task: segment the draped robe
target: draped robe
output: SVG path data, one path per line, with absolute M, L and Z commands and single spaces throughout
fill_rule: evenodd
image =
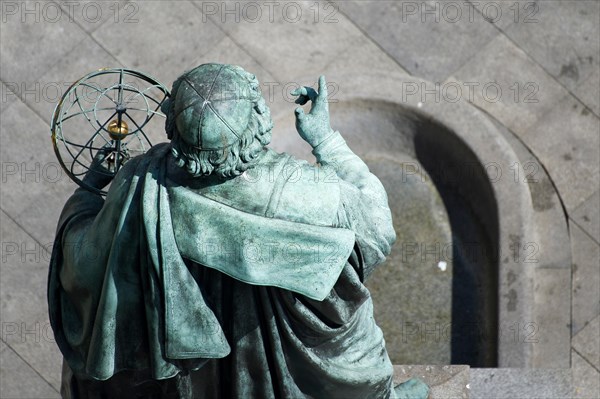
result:
M 241 176 L 226 180 L 215 178 L 186 178 L 173 167 L 168 144 L 155 145 L 148 153 L 130 160 L 117 174 L 106 198 L 79 188 L 67 202 L 60 217 L 49 273 L 48 294 L 51 326 L 69 369 L 80 379 L 109 381 L 124 370 L 143 370 L 155 380 L 167 380 L 182 374 L 191 377 L 193 398 L 393 398 L 392 370 L 381 331 L 374 321 L 371 297 L 363 282 L 388 253 L 395 237 L 386 195 L 381 183 L 346 145 L 338 132 L 312 151 L 321 165 L 317 167 L 266 148 L 257 165 Z

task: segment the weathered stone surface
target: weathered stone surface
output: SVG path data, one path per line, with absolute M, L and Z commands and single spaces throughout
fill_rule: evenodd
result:
M 11 106 L 11 111 L 4 114 L 0 120 L 0 128 L 3 133 L 0 138 L 0 157 L 3 163 L 3 180 L 0 195 L 3 210 L 12 217 L 30 234 L 41 242 L 47 243 L 53 241 L 58 213 L 67 198 L 76 186 L 62 170 L 52 150 L 50 139 L 49 126 L 20 100 Z
M 518 252 L 510 251 L 511 258 L 517 255 L 525 268 L 535 268 L 534 302 L 536 306 L 525 305 L 535 309 L 535 314 L 530 319 L 523 319 L 508 323 L 500 321 L 501 336 L 513 341 L 520 341 L 528 345 L 533 354 L 528 366 L 544 368 L 555 367 L 568 368 L 568 353 L 570 346 L 570 334 L 566 326 L 570 321 L 569 299 L 571 294 L 570 284 L 571 256 L 570 251 L 565 251 L 565 243 L 569 242 L 569 228 L 557 193 L 540 163 L 515 135 L 496 121 L 494 121 L 498 129 L 519 157 L 519 163 L 512 166 L 504 177 L 514 182 L 521 181 L 527 182 L 530 192 L 535 232 L 530 241 L 522 242 Z M 509 271 L 508 281 L 515 280 L 514 271 Z M 522 299 L 514 296 L 516 302 Z
M 524 22 L 533 20 L 535 16 L 530 14 L 534 13 L 534 9 L 529 9 L 531 1 L 527 0 L 510 1 L 484 0 L 472 0 L 470 2 L 487 21 L 503 31 L 512 24 L 526 23 Z
M 60 385 L 60 366 L 62 357 L 55 342 L 53 333 L 49 323 L 46 292 L 47 282 L 47 270 L 51 249 L 38 242 L 24 231 L 7 216 L 4 212 L 0 212 L 1 241 L 3 246 L 2 261 L 0 268 L 0 310 L 2 330 L 2 340 L 10 345 L 22 359 L 49 383 L 58 389 Z
M 495 131 L 492 122 L 480 119 L 480 114 L 475 108 L 465 109 L 461 114 L 470 116 L 460 121 L 455 117 L 451 116 L 454 105 L 442 103 L 441 109 L 434 113 L 435 118 L 443 118 L 445 124 L 452 126 L 453 130 L 459 132 L 466 142 L 469 142 L 487 167 L 488 178 L 495 191 L 495 199 L 497 203 L 499 216 L 499 251 L 497 268 L 498 278 L 498 327 L 500 331 L 498 335 L 498 364 L 504 367 L 525 367 L 531 364 L 534 344 L 520 339 L 516 339 L 509 333 L 501 333 L 511 328 L 524 325 L 523 321 L 533 322 L 534 302 L 532 264 L 525 261 L 533 251 L 527 245 L 538 240 L 534 233 L 535 215 L 530 196 L 528 185 L 522 177 L 515 180 L 513 173 L 515 166 L 523 163 L 519 149 L 508 146 L 514 142 L 504 140 L 510 132 L 503 134 L 496 133 L 481 141 L 481 137 Z M 470 195 L 474 186 L 462 183 L 464 187 L 469 187 Z
M 85 0 L 71 3 L 59 3 L 62 9 L 62 18 L 67 19 L 77 24 L 88 33 L 91 33 L 109 20 L 117 21 L 119 23 L 136 24 L 140 3 L 134 2 L 127 4 L 127 0 L 102 1 Z
M 592 109 L 596 115 L 600 115 L 600 68 L 596 68 L 592 73 L 590 77 L 582 82 L 574 89 L 574 93 L 585 103 L 585 105 Z
M 600 26 L 597 22 L 597 17 L 600 12 L 600 3 L 593 0 L 580 0 L 576 1 L 539 1 L 522 15 L 531 14 L 531 23 L 512 24 L 505 33 L 553 76 L 569 89 L 576 87 L 578 83 L 587 79 L 593 72 L 599 68 L 600 56 Z
M 422 166 L 415 159 L 397 154 L 393 162 L 389 155 L 366 160 L 370 170 L 380 178 L 387 192 L 397 237 L 395 244 L 385 266 L 375 271 L 367 285 L 372 294 L 375 304 L 374 315 L 377 322 L 384 331 L 389 355 L 393 363 L 426 363 L 449 364 L 451 359 L 452 319 L 452 284 L 454 271 L 452 255 L 452 237 L 448 216 L 439 193 Z M 409 170 L 416 165 L 420 170 L 419 174 L 403 175 L 399 170 Z
M 352 1 L 348 2 L 340 2 L 340 9 L 354 21 L 407 71 L 416 76 L 439 83 L 474 55 L 499 32 L 478 13 L 468 2 L 453 2 L 449 4 L 437 1 L 416 2 L 372 1 Z
M 333 61 L 339 56 L 352 52 L 354 44 L 363 34 L 355 25 L 338 10 L 339 5 L 332 5 L 325 2 L 300 1 L 288 4 L 275 2 L 271 11 L 266 7 L 261 7 L 260 16 L 254 7 L 246 7 L 244 2 L 223 3 L 213 3 L 216 8 L 206 9 L 212 6 L 207 2 L 197 1 L 195 5 L 217 26 L 225 31 L 236 42 L 263 65 L 268 66 L 267 70 L 280 82 L 285 84 L 294 79 L 309 76 L 314 78 L 323 72 L 323 66 Z
M 600 242 L 600 190 L 593 194 L 571 213 L 571 218 L 598 242 Z
M 537 155 L 548 171 L 559 192 L 568 212 L 573 211 L 597 190 L 599 186 L 589 183 L 600 181 L 600 119 L 574 97 L 567 95 L 562 99 L 530 129 L 521 136 L 530 149 Z
M 469 95 L 469 86 L 473 91 L 472 99 L 474 104 L 489 113 L 514 132 L 520 135 L 526 132 L 540 120 L 544 114 L 552 108 L 558 100 L 566 95 L 567 91 L 530 58 L 527 54 L 503 35 L 497 37 L 474 55 L 472 59 L 453 74 L 449 81 L 458 80 L 464 87 L 463 91 L 465 96 Z
M 509 143 L 519 158 L 519 162 L 510 166 L 504 173 L 503 177 L 515 183 L 520 182 L 526 182 L 529 189 L 536 228 L 537 238 L 529 243 L 525 243 L 526 247 L 520 249 L 519 254 L 524 262 L 535 266 L 559 268 L 570 268 L 571 260 L 569 251 L 565 251 L 565 243 L 569 241 L 569 230 L 566 218 L 560 202 L 560 198 L 542 164 L 531 152 L 516 135 L 494 119 L 492 119 L 498 130 Z
M 336 82 L 336 76 L 351 73 L 355 75 L 355 79 L 363 80 L 365 85 L 368 85 L 373 79 L 382 78 L 388 74 L 399 71 L 408 74 L 392 57 L 380 49 L 377 44 L 367 37 L 362 36 L 356 39 L 352 51 L 348 51 L 340 54 L 329 64 L 325 68 L 323 72 L 328 78 L 328 82 Z M 343 93 L 344 86 L 344 82 L 338 82 L 339 89 L 338 98 L 340 93 Z
M 27 85 L 33 86 L 38 84 L 39 90 L 35 96 L 24 93 L 22 100 L 40 116 L 44 122 L 50 122 L 56 105 L 60 100 L 62 96 L 75 81 L 86 74 L 104 67 L 119 67 L 124 66 L 110 54 L 89 37 L 85 37 L 71 52 L 69 57 L 61 59 L 40 77 L 34 81 L 27 81 Z M 41 136 L 46 134 L 46 131 L 37 133 Z M 89 125 L 84 125 L 81 127 L 89 129 Z
M 25 399 L 40 398 L 49 399 L 60 398 L 59 392 L 46 381 L 29 365 L 10 348 L 4 342 L 0 341 L 0 373 L 2 377 L 2 383 L 0 386 L 0 397 L 5 398 Z
M 530 323 L 525 320 L 517 326 L 518 332 L 513 338 L 532 343 L 533 353 L 532 366 L 545 369 L 562 368 L 568 369 L 570 365 L 570 339 L 571 335 L 570 326 L 570 292 L 571 271 L 570 267 L 554 268 L 537 267 L 535 271 L 535 284 L 534 288 L 535 308 L 534 322 Z M 509 335 L 514 331 L 504 331 Z
M 2 82 L 0 86 L 0 115 L 11 106 L 17 99 L 17 95 L 8 87 Z M 12 85 L 14 90 L 19 85 Z
M 27 1 L 14 3 L 15 10 L 13 14 L 3 8 L 3 20 L 0 26 L 0 51 L 2 55 L 0 74 L 0 79 L 6 83 L 15 83 L 19 85 L 23 82 L 34 80 L 43 74 L 47 68 L 66 56 L 71 49 L 84 38 L 84 32 L 78 25 L 66 18 L 61 18 L 60 9 L 57 3 L 48 6 L 46 2 Z
M 534 369 L 505 368 L 495 369 L 477 369 L 471 368 L 470 375 L 471 399 L 503 399 L 526 398 L 563 399 L 571 396 L 572 377 L 570 369 L 550 369 L 546 370 Z
M 579 332 L 573 338 L 573 348 L 584 358 L 597 369 L 600 369 L 600 316 L 598 316 L 588 324 Z
M 114 57 L 128 67 L 146 72 L 156 77 L 162 82 L 169 86 L 181 72 L 195 66 L 195 60 L 200 56 L 208 52 L 224 37 L 224 33 L 208 20 L 204 19 L 202 13 L 189 2 L 176 2 L 152 1 L 154 2 L 135 3 L 139 8 L 135 15 L 137 22 L 130 23 L 118 22 L 111 19 L 93 32 L 92 36 L 100 42 L 104 48 L 109 49 Z M 168 27 L 168 34 L 162 29 L 157 27 Z
M 470 386 L 469 387 L 470 374 L 470 370 L 469 366 L 463 365 L 431 365 L 427 366 L 423 365 L 394 365 L 394 382 L 396 385 L 405 381 L 411 378 L 418 378 L 425 382 L 430 388 L 429 399 L 469 398 Z
M 572 399 L 588 399 L 600 397 L 600 372 L 595 368 L 575 351 L 572 351 L 572 370 L 573 386 Z
M 573 336 L 600 314 L 600 246 L 595 242 L 576 225 L 570 224 L 571 237 L 570 238 L 573 256 L 572 293 L 571 301 L 572 323 L 571 329 Z

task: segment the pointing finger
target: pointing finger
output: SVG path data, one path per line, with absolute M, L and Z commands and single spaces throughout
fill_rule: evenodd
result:
M 316 102 L 321 105 L 327 106 L 327 95 L 328 97 L 327 84 L 325 78 L 323 75 L 321 75 L 318 82 L 319 92 L 317 97 Z

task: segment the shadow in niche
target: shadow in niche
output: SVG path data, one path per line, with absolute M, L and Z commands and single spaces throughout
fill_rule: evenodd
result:
M 407 251 L 401 244 L 420 240 L 427 245 L 427 240 L 415 234 L 425 232 L 417 226 L 404 232 L 399 238 L 387 262 L 397 269 L 380 268 L 367 284 L 374 300 L 375 317 L 386 335 L 390 357 L 398 364 L 466 364 L 476 367 L 497 367 L 498 331 L 499 214 L 493 187 L 484 167 L 468 144 L 443 124 L 423 112 L 388 101 L 356 99 L 351 101 L 330 105 L 331 119 L 351 148 L 368 163 L 370 169 L 379 177 L 386 188 L 394 217 L 421 215 L 413 211 L 430 207 L 430 215 L 437 211 L 437 194 L 441 199 L 440 207 L 445 207 L 443 221 L 431 217 L 429 226 L 448 228 L 448 237 L 440 229 L 440 235 L 432 239 L 452 240 L 452 275 L 446 283 L 445 276 L 418 260 L 411 264 L 402 258 Z M 422 180 L 409 181 L 410 170 L 403 168 L 413 163 L 426 170 L 425 177 L 437 193 L 424 189 L 413 196 L 401 195 L 399 187 L 407 187 Z M 420 326 L 451 322 L 450 343 L 418 338 L 418 328 L 411 330 L 417 322 Z M 290 140 L 279 148 L 303 159 L 310 157 Z M 443 291 L 432 290 L 427 281 L 427 277 L 438 277 L 435 281 Z M 403 200 L 416 200 L 424 203 L 417 206 L 396 203 Z M 406 222 L 418 224 L 419 220 L 409 219 L 395 224 L 396 230 Z M 282 119 L 280 125 L 293 126 L 293 119 Z M 402 309 L 389 298 L 405 300 Z M 435 305 L 446 305 L 445 309 L 436 309 Z M 296 137 L 295 130 L 287 136 Z M 430 302 L 428 296 L 437 296 Z
M 414 145 L 416 157 L 431 177 L 442 199 L 447 211 L 452 232 L 453 250 L 451 357 L 451 364 L 467 364 L 473 367 L 497 367 L 498 325 L 498 296 L 499 232 L 498 209 L 491 182 L 485 168 L 467 145 L 452 132 L 437 122 L 430 120 L 420 122 L 414 137 Z

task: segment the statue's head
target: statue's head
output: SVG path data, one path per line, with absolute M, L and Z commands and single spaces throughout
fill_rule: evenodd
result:
M 171 143 L 172 153 L 178 165 L 194 176 L 205 176 L 213 174 L 223 177 L 237 176 L 253 165 L 266 145 L 270 142 L 273 125 L 269 110 L 261 94 L 258 79 L 238 66 L 219 64 L 203 64 L 183 74 L 173 84 L 170 98 L 166 100 L 161 109 L 166 115 L 166 131 Z

